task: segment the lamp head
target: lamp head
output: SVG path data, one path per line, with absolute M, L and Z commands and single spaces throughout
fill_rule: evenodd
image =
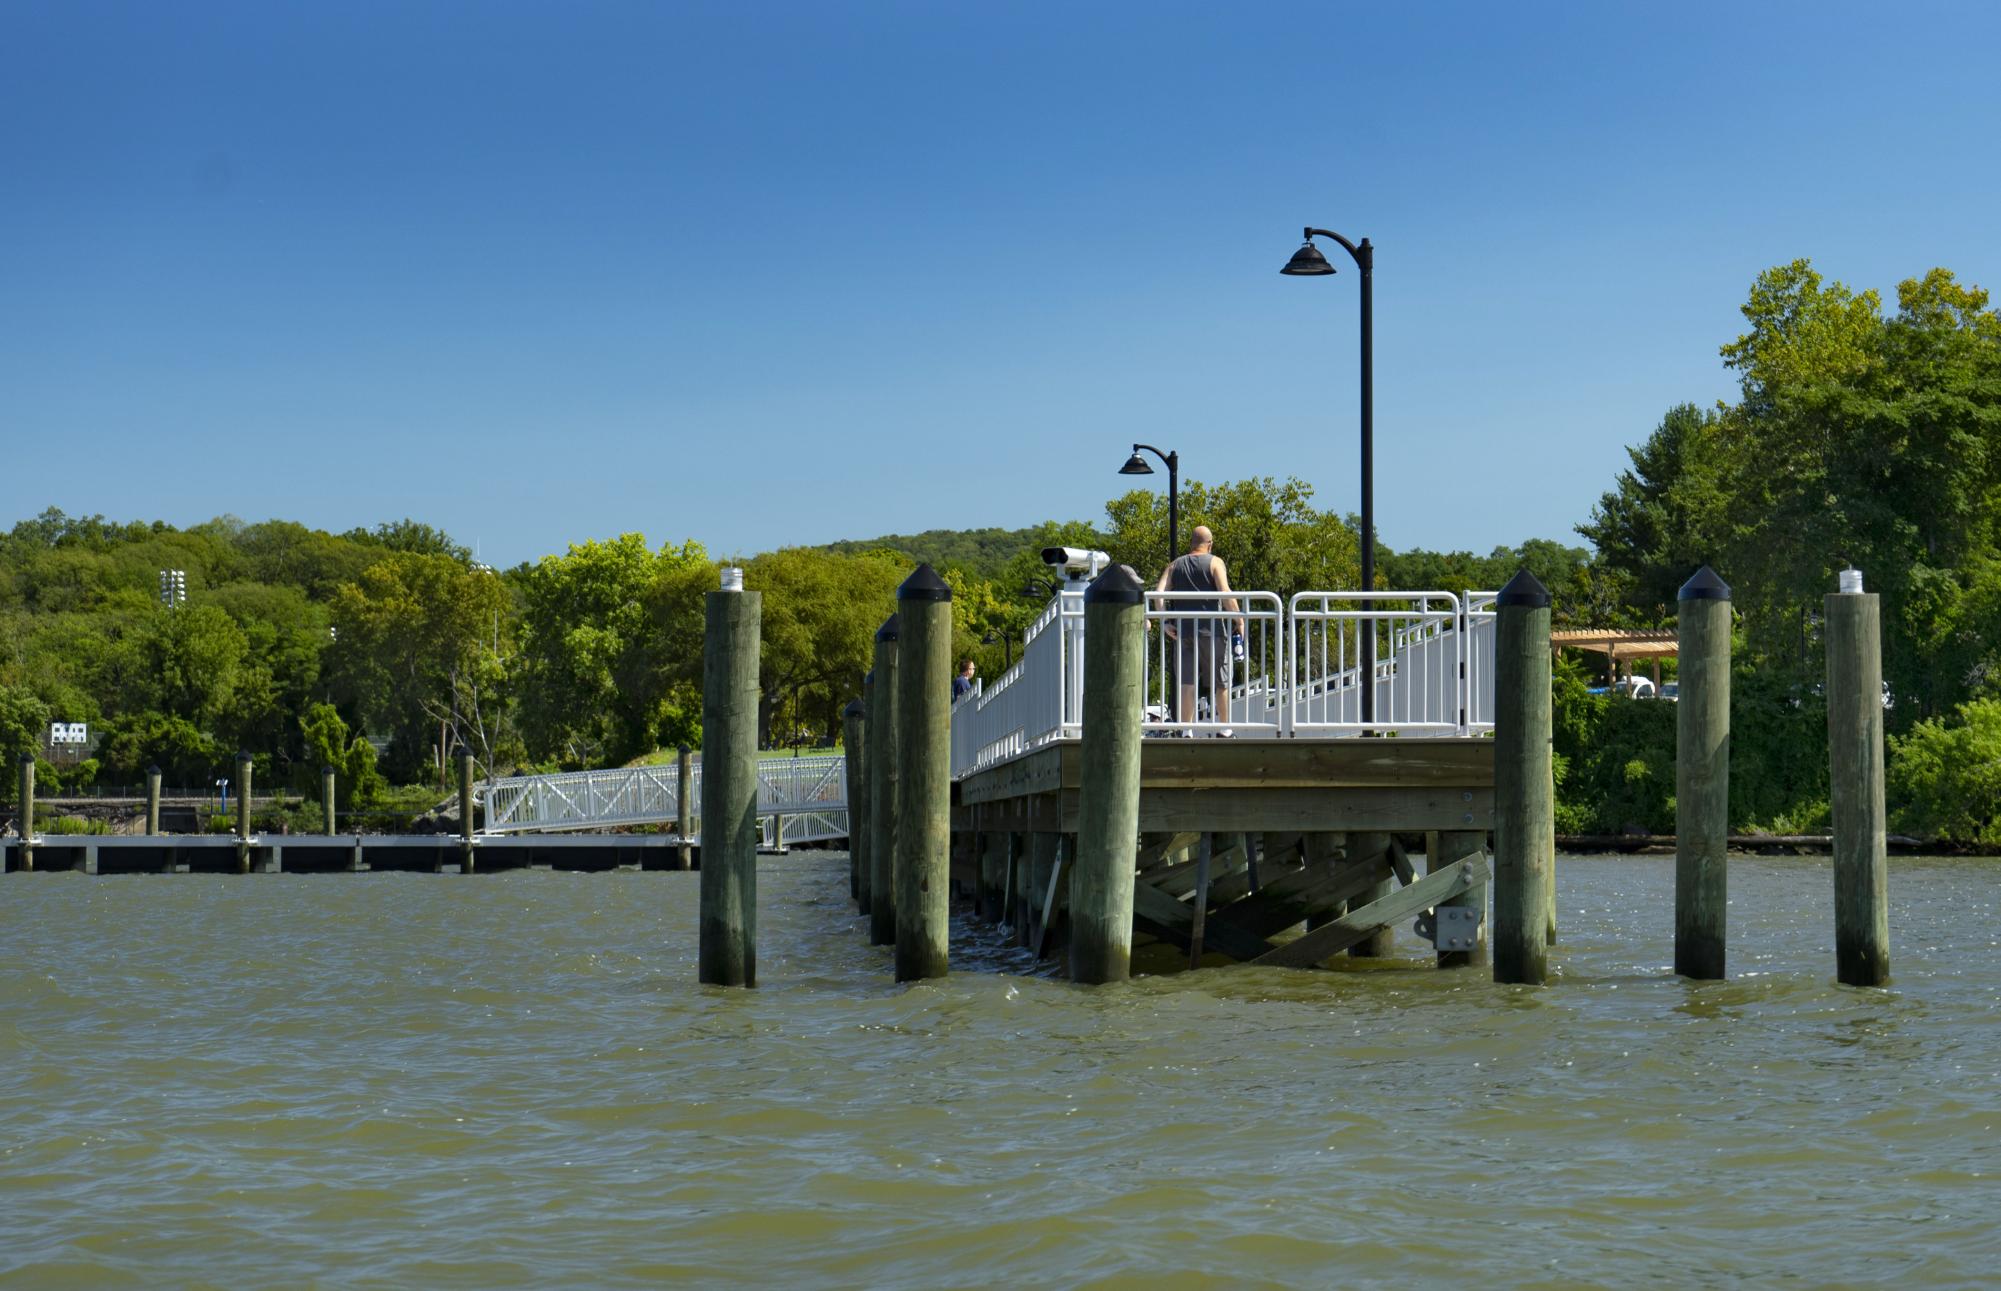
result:
M 1149 475 L 1154 473 L 1153 469 L 1147 461 L 1135 450 L 1124 465 L 1118 470 L 1121 475 Z
M 1336 270 L 1309 239 L 1294 254 L 1280 272 L 1289 276 L 1322 276 L 1335 274 Z

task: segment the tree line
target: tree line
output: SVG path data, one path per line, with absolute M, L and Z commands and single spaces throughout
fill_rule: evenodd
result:
M 639 533 L 583 542 L 513 569 L 490 569 L 446 534 L 411 519 L 336 535 L 289 522 L 122 523 L 49 511 L 0 535 L 0 753 L 36 752 L 44 785 L 134 784 L 155 764 L 175 783 L 205 783 L 243 747 L 258 758 L 260 783 L 311 787 L 325 763 L 341 769 L 344 798 L 360 802 L 391 784 L 441 784 L 461 748 L 493 771 L 620 765 L 684 743 L 699 747 L 702 601 L 721 563 L 693 540 L 655 546 Z M 1378 548 L 1382 590 L 1493 590 L 1525 566 L 1550 588 L 1558 626 L 1671 627 L 1679 584 L 1706 562 L 1733 584 L 1738 620 L 1733 824 L 1790 833 L 1826 823 L 1819 606 L 1838 569 L 1853 562 L 1884 597 L 1892 782 L 1901 827 L 1929 835 L 2001 843 L 2001 556 L 2001 325 L 1983 293 L 1939 269 L 1900 285 L 1894 311 L 1796 261 L 1761 274 L 1743 308 L 1749 329 L 1720 350 L 1742 387 L 1732 404 L 1670 408 L 1568 543 L 1539 537 L 1483 554 Z M 1169 559 L 1165 495 L 1139 488 L 1108 500 L 1102 521 L 1051 521 L 1017 530 L 938 531 L 764 552 L 741 563 L 764 598 L 759 730 L 767 746 L 833 745 L 898 583 L 923 559 L 953 584 L 955 653 L 998 675 L 1047 599 L 1042 546 L 1100 547 L 1150 581 Z M 1673 707 L 1607 696 L 1584 660 L 1561 661 L 1555 691 L 1560 823 L 1573 832 L 1672 828 Z M 1239 588 L 1279 592 L 1356 587 L 1360 555 L 1356 518 L 1316 506 L 1312 486 L 1295 478 L 1183 483 L 1181 529 L 1208 524 Z M 48 722 L 90 722 L 89 756 L 49 761 Z M 185 570 L 186 600 L 164 603 L 159 571 Z

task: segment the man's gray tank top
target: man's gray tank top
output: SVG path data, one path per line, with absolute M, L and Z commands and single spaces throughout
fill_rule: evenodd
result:
M 1168 590 L 1176 592 L 1216 592 L 1218 588 L 1213 569 L 1214 557 L 1208 553 L 1190 553 L 1176 558 L 1169 567 Z M 1202 599 L 1171 602 L 1172 607 L 1198 612 L 1214 612 L 1220 609 L 1220 599 Z M 1204 631 L 1215 631 L 1214 620 L 1200 624 Z

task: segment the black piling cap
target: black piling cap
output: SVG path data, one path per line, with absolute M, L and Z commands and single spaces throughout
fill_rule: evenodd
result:
M 238 763 L 252 761 L 252 756 L 248 750 L 239 749 L 237 756 Z
M 872 686 L 874 681 L 874 675 L 872 669 L 863 674 L 862 678 L 864 686 Z
M 1678 597 L 1679 601 L 1708 600 L 1731 601 L 1731 588 L 1705 563 L 1680 589 Z
M 843 711 L 846 716 L 861 720 L 865 720 L 865 709 L 860 700 L 856 699 L 850 701 Z
M 896 593 L 896 599 L 900 602 L 949 602 L 952 598 L 951 589 L 929 564 L 920 564 L 915 571 L 900 584 Z
M 899 638 L 899 620 L 897 615 L 892 614 L 879 628 L 875 634 L 875 642 L 884 643 L 896 642 Z
M 151 764 L 147 769 L 147 773 L 149 777 L 162 775 L 162 769 L 156 764 Z
M 323 765 L 321 769 L 323 776 L 331 775 L 335 773 L 335 768 L 330 765 Z
M 1548 608 L 1552 602 L 1546 587 L 1525 568 L 1521 568 L 1517 573 L 1497 595 L 1496 606 L 1504 607 Z
M 19 755 L 19 763 L 24 766 L 33 764 L 36 760 L 33 752 L 24 752 Z
M 1084 604 L 1140 604 L 1144 598 L 1144 588 L 1135 573 L 1127 565 L 1115 564 L 1110 566 L 1088 585 L 1083 595 Z
M 691 747 L 685 743 L 677 744 L 677 753 L 684 756 L 691 753 Z

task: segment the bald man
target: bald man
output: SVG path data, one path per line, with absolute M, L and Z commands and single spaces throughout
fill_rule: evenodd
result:
M 1178 686 L 1177 722 L 1196 721 L 1198 691 L 1206 678 L 1211 688 L 1211 721 L 1223 721 L 1226 711 L 1221 692 L 1227 687 L 1231 656 L 1222 644 L 1222 619 L 1210 618 L 1167 620 L 1164 632 L 1175 644 L 1170 653 Z M 1184 609 L 1194 613 L 1215 612 L 1222 608 L 1240 615 L 1240 606 L 1231 591 L 1225 561 L 1213 554 L 1213 533 L 1207 526 L 1196 525 L 1188 553 L 1173 560 L 1159 578 L 1157 592 L 1210 593 L 1208 597 L 1192 597 L 1166 602 L 1169 610 Z M 1236 619 L 1237 634 L 1247 631 L 1244 618 Z

